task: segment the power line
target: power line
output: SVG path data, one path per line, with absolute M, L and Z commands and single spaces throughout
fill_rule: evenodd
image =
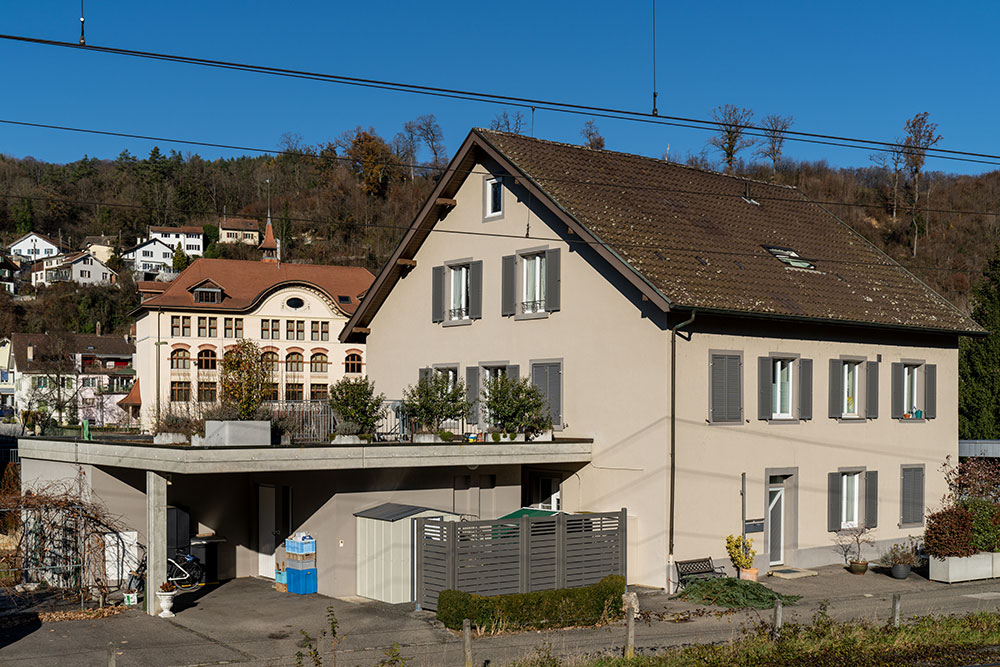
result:
M 26 196 L 10 194 L 0 194 L 1 199 L 24 199 L 68 204 L 149 211 L 178 213 L 190 216 L 219 216 L 217 211 L 195 211 L 173 207 L 158 207 L 129 203 L 87 201 L 44 196 Z M 681 247 L 659 244 L 615 242 L 615 247 L 675 253 L 688 253 L 700 256 L 716 255 L 726 257 L 765 257 L 764 251 L 730 251 L 707 248 Z M 887 260 L 882 262 L 816 257 L 804 258 L 814 262 L 858 266 L 878 266 L 894 268 L 901 266 L 908 271 L 940 271 L 954 273 L 981 274 L 982 270 L 927 266 L 905 266 L 886 256 Z M 530 236 L 466 230 L 453 230 L 433 228 L 427 232 L 466 236 L 527 240 L 543 242 L 564 242 L 571 244 L 594 246 L 603 244 L 598 241 L 589 241 L 577 238 L 565 239 L 553 236 Z M 288 221 L 343 227 L 349 223 L 308 218 L 286 217 Z M 407 230 L 409 226 L 397 226 L 369 222 L 364 228 L 386 229 L 399 232 Z M 804 201 L 809 204 L 822 204 L 822 202 Z M 709 195 L 719 193 L 699 193 Z
M 24 43 L 65 48 L 224 69 L 402 92 L 560 112 L 714 131 L 720 126 L 717 121 L 678 116 L 666 116 L 630 110 L 447 88 L 348 76 L 162 53 L 83 44 L 0 33 L 0 39 Z M 836 135 L 792 130 L 786 130 L 783 136 L 789 140 L 879 151 L 897 151 L 942 159 L 991 164 L 1000 159 L 1000 155 L 931 147 L 922 147 L 916 150 L 904 144 Z M 748 124 L 740 126 L 751 136 L 767 136 L 765 127 Z

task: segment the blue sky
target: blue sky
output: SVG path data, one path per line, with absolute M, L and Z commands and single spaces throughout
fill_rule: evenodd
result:
M 489 3 L 483 2 L 152 2 L 85 0 L 87 43 L 585 104 L 649 111 L 651 94 L 650 1 Z M 657 71 L 660 114 L 708 118 L 713 108 L 726 102 L 753 109 L 758 119 L 771 112 L 794 116 L 797 130 L 888 140 L 900 135 L 905 118 L 928 110 L 948 148 L 1000 154 L 994 41 L 1000 3 L 851 3 L 668 2 L 657 0 Z M 283 132 L 298 133 L 309 144 L 325 142 L 358 125 L 371 126 L 388 139 L 408 120 L 433 112 L 443 127 L 449 156 L 472 126 L 484 126 L 504 108 L 486 104 L 312 82 L 0 41 L 3 68 L 1 118 L 275 149 Z M 123 148 L 145 156 L 154 143 L 0 125 L 0 153 L 63 163 L 88 155 L 113 159 Z M 1 32 L 75 42 L 80 34 L 78 1 L 6 2 L 0 10 Z M 596 119 L 608 148 L 656 156 L 702 151 L 707 135 L 702 131 Z M 537 111 L 534 136 L 578 143 L 585 116 Z M 868 151 L 789 143 L 785 154 L 798 159 L 822 159 L 843 166 L 868 164 Z M 932 159 L 928 168 L 974 174 L 994 167 Z M 205 157 L 232 156 L 238 152 L 158 142 L 163 150 L 193 151 Z

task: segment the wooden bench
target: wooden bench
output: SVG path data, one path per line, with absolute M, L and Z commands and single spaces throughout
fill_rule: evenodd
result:
M 715 566 L 710 556 L 698 559 L 674 561 L 677 572 L 679 588 L 683 588 L 687 584 L 689 580 L 708 578 L 725 577 L 726 575 L 722 566 Z

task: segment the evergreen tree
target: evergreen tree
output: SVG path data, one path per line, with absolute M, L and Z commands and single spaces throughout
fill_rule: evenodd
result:
M 13 208 L 12 216 L 15 224 L 17 234 L 22 235 L 30 233 L 34 228 L 34 213 L 32 200 L 27 198 L 22 198 L 19 204 L 16 204 Z
M 964 439 L 1000 439 L 1000 253 L 989 264 L 980 283 L 974 288 L 972 317 L 990 333 L 984 338 L 964 338 L 960 341 L 959 354 L 959 438 Z
M 174 272 L 179 272 L 184 270 L 190 262 L 180 243 L 178 242 L 174 251 L 172 263 L 172 268 Z

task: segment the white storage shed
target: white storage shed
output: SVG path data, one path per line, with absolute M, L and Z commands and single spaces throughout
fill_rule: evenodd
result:
M 415 600 L 415 557 L 414 552 L 415 534 L 415 518 L 434 518 L 458 522 L 460 515 L 452 512 L 417 506 L 394 503 L 384 503 L 355 514 L 357 529 L 357 595 L 390 603 L 403 603 Z

